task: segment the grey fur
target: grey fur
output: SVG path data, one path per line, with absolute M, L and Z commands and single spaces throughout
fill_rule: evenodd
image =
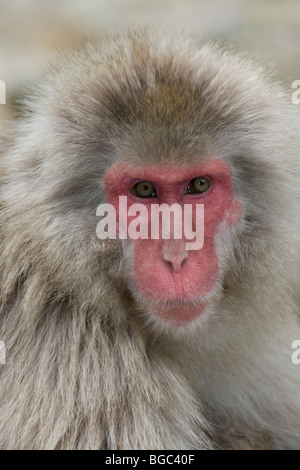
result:
M 300 336 L 296 296 L 298 287 L 300 214 L 299 205 L 299 116 L 279 86 L 268 81 L 264 72 L 245 58 L 217 44 L 198 44 L 191 39 L 141 32 L 106 39 L 101 46 L 90 45 L 62 59 L 48 71 L 29 97 L 23 117 L 16 124 L 1 151 L 1 290 L 0 339 L 6 343 L 6 365 L 0 365 L 0 447 L 4 449 L 200 449 L 214 447 L 213 435 L 223 431 L 230 422 L 247 423 L 248 429 L 267 431 L 273 448 L 300 448 L 300 368 L 291 363 L 291 342 Z M 204 161 L 212 155 L 220 155 L 232 165 L 234 191 L 243 208 L 243 220 L 233 229 L 218 237 L 218 250 L 221 268 L 218 291 L 211 307 L 199 321 L 179 332 L 155 322 L 139 299 L 132 282 L 131 245 L 99 241 L 96 236 L 96 207 L 105 200 L 102 177 L 113 162 L 122 160 L 139 164 L 147 163 Z

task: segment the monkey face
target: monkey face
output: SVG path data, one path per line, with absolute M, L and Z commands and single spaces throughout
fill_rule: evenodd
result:
M 131 210 L 136 203 L 142 204 L 138 211 L 146 213 L 146 237 L 138 236 L 129 242 L 133 245 L 134 257 L 133 284 L 137 294 L 148 306 L 152 313 L 159 316 L 162 320 L 176 326 L 186 325 L 203 313 L 217 289 L 220 281 L 218 258 L 215 243 L 216 234 L 230 225 L 237 223 L 241 216 L 241 208 L 239 203 L 234 197 L 232 191 L 230 166 L 224 160 L 215 158 L 203 164 L 189 167 L 169 166 L 150 166 L 138 169 L 126 164 L 115 164 L 108 172 L 105 178 L 108 201 L 114 206 L 118 215 L 117 226 L 125 223 L 119 219 L 124 216 L 124 210 L 128 210 L 126 217 L 129 239 L 134 218 Z M 175 207 L 182 210 L 172 218 L 161 219 L 161 226 L 158 232 L 154 235 L 153 225 L 158 221 L 154 217 L 154 207 Z M 163 223 L 170 223 L 174 230 L 179 218 L 180 225 L 179 231 L 172 230 L 165 236 Z M 204 208 L 203 233 L 199 233 L 200 212 L 199 207 Z M 188 239 L 189 235 L 185 229 L 190 225 L 193 238 L 197 240 L 192 244 Z M 120 206 L 120 197 L 127 197 L 127 207 Z M 200 244 L 198 236 L 202 237 Z

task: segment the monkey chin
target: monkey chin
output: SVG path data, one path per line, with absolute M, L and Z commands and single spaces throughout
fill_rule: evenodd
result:
M 193 303 L 191 302 L 183 302 L 179 300 L 177 301 L 173 301 L 166 304 L 165 307 L 154 307 L 151 312 L 156 315 L 164 321 L 172 326 L 177 327 L 184 327 L 188 325 L 192 322 L 196 320 L 199 316 L 203 314 L 207 307 L 209 303 L 208 301 L 201 301 Z

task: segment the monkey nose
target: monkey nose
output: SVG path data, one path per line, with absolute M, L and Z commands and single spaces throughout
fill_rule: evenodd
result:
M 188 253 L 183 244 L 181 240 L 168 240 L 168 243 L 165 243 L 163 247 L 162 256 L 163 260 L 171 267 L 174 273 L 180 272 L 185 262 L 188 258 Z

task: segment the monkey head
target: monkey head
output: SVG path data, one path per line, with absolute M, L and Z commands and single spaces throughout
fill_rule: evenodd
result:
M 26 235 L 29 227 L 24 227 L 25 238 L 35 244 L 39 232 L 39 247 L 34 250 L 40 263 L 48 256 L 54 280 L 69 290 L 95 294 L 99 279 L 112 274 L 145 316 L 158 323 L 180 328 L 210 316 L 210 306 L 230 297 L 231 293 L 251 288 L 253 282 L 288 265 L 290 259 L 287 248 L 277 267 L 276 254 L 287 241 L 274 221 L 290 225 L 289 234 L 294 230 L 290 215 L 295 203 L 295 147 L 289 142 L 289 159 L 285 157 L 290 131 L 290 111 L 282 112 L 283 92 L 266 81 L 263 72 L 242 57 L 216 44 L 199 45 L 189 40 L 178 38 L 160 40 L 145 32 L 108 41 L 102 46 L 88 45 L 72 57 L 61 61 L 38 88 L 35 99 L 31 100 L 27 121 L 18 129 L 20 141 L 30 128 L 30 137 L 22 151 L 26 153 L 23 173 L 13 177 L 15 207 L 24 212 L 24 199 L 22 195 L 26 191 L 27 224 L 39 220 L 37 232 Z M 204 206 L 204 224 L 203 245 L 198 249 L 187 249 L 187 240 L 184 233 L 180 237 L 137 239 L 105 241 L 114 251 L 105 256 L 104 242 L 96 237 L 96 207 L 102 203 L 109 203 L 119 212 L 119 196 L 127 196 L 128 212 L 133 204 L 142 204 L 151 221 L 151 206 L 178 204 L 184 214 L 185 205 L 191 209 L 191 226 L 194 232 L 199 218 L 197 207 Z M 72 79 L 68 84 L 62 79 L 67 73 Z

